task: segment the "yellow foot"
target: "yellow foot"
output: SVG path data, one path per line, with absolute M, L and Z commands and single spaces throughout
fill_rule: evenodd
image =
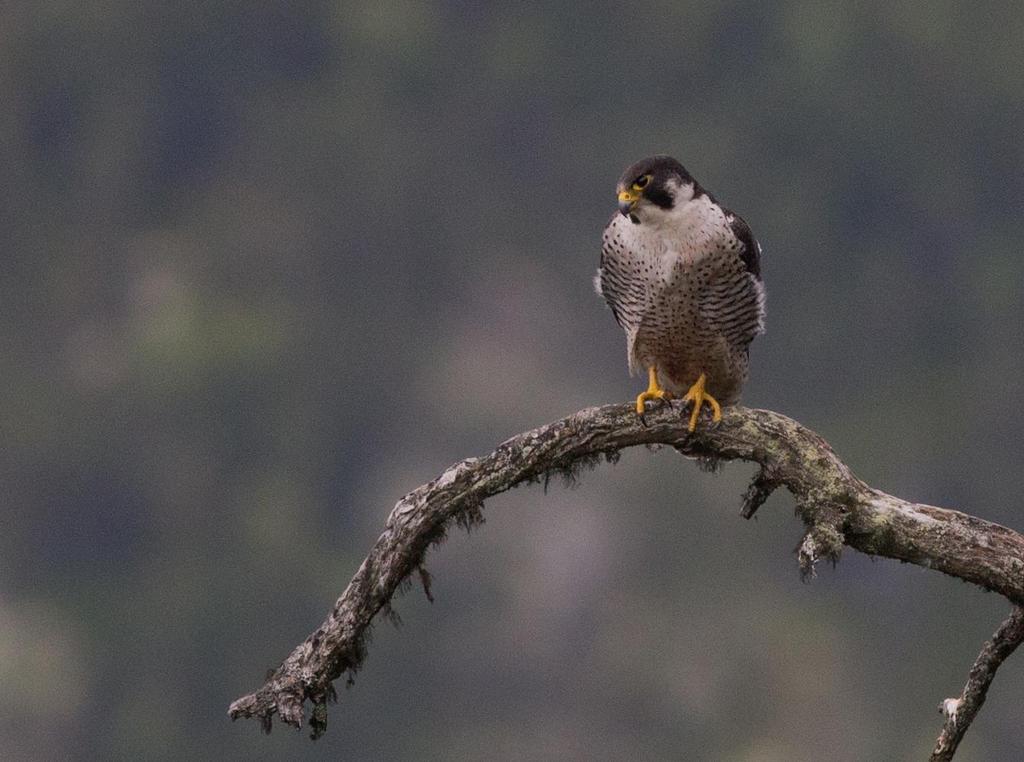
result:
M 683 398 L 684 403 L 688 401 L 693 403 L 692 410 L 689 421 L 688 430 L 692 433 L 695 429 L 702 405 L 706 403 L 710 406 L 712 413 L 713 421 L 717 422 L 721 420 L 721 408 L 718 402 L 710 395 L 706 392 L 705 387 L 706 378 L 703 372 L 696 382 Z
M 636 410 L 637 414 L 642 416 L 645 411 L 645 403 L 649 400 L 668 400 L 672 397 L 669 392 L 660 387 L 657 377 L 656 368 L 652 366 L 649 369 L 649 385 L 646 391 L 638 395 L 636 402 Z

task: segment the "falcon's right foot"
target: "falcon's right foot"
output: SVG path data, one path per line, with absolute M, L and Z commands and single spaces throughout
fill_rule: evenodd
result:
M 636 403 L 636 411 L 638 415 L 643 415 L 645 411 L 645 403 L 649 400 L 667 400 L 671 399 L 671 394 L 659 385 L 657 377 L 656 368 L 652 365 L 649 369 L 649 385 L 647 390 L 637 396 Z

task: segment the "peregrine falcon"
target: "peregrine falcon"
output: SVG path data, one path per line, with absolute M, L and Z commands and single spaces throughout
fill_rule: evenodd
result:
M 649 379 L 648 389 L 636 398 L 636 412 L 642 416 L 647 401 L 669 399 L 676 395 L 692 404 L 688 430 L 695 430 L 702 405 L 709 405 L 714 422 L 721 419 L 721 405 L 736 404 L 748 373 L 748 348 L 753 338 L 764 331 L 765 295 L 760 269 L 760 247 L 742 218 L 722 206 L 673 158 L 661 155 L 641 160 L 625 170 L 617 184 L 618 209 L 604 230 L 602 254 L 595 284 L 626 334 L 630 374 L 646 369 Z

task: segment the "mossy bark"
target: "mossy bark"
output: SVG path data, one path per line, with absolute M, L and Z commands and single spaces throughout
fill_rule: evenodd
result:
M 483 521 L 483 500 L 521 484 L 548 480 L 553 475 L 572 481 L 580 470 L 617 457 L 619 450 L 639 445 L 667 444 L 706 466 L 737 459 L 758 463 L 761 467 L 744 500 L 742 514 L 749 518 L 775 488 L 783 486 L 795 496 L 797 513 L 807 529 L 797 552 L 801 573 L 812 576 L 817 560 L 837 560 L 844 545 L 871 555 L 897 559 L 944 572 L 1005 596 L 1016 605 L 1024 604 L 1024 537 L 1011 529 L 953 510 L 909 502 L 874 489 L 857 478 L 821 437 L 790 418 L 771 411 L 736 407 L 726 410 L 718 425 L 703 419 L 695 432 L 688 432 L 685 412 L 677 401 L 638 417 L 632 404 L 591 408 L 509 439 L 486 457 L 465 459 L 399 500 L 373 548 L 320 627 L 292 652 L 257 691 L 235 701 L 228 710 L 231 718 L 256 717 L 269 732 L 274 713 L 286 723 L 300 728 L 306 700 L 315 706 L 311 721 L 314 737 L 326 728 L 326 704 L 334 695 L 332 681 L 358 670 L 365 656 L 366 635 L 377 613 L 389 614 L 391 597 L 421 568 L 427 549 L 442 540 L 453 525 L 469 529 Z M 419 574 L 429 595 L 429 575 Z

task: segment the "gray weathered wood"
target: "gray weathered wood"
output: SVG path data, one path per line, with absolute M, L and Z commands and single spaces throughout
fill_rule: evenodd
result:
M 990 640 L 985 643 L 969 673 L 967 682 L 959 697 L 943 701 L 939 708 L 945 715 L 944 725 L 930 758 L 931 762 L 944 762 L 952 759 L 964 735 L 986 699 L 988 689 L 999 666 L 1024 640 L 1024 610 L 1016 606 Z
M 269 732 L 274 713 L 290 726 L 301 727 L 306 700 L 314 705 L 311 723 L 315 737 L 325 728 L 327 702 L 333 695 L 332 681 L 359 668 L 365 656 L 365 639 L 370 623 L 379 612 L 389 613 L 392 596 L 417 571 L 429 595 L 429 578 L 421 567 L 425 552 L 455 523 L 468 527 L 481 521 L 483 500 L 518 485 L 572 472 L 638 444 L 670 444 L 686 455 L 713 461 L 742 459 L 762 466 L 745 498 L 742 514 L 749 518 L 776 487 L 784 486 L 793 494 L 806 531 L 797 553 L 802 573 L 812 575 L 818 559 L 837 559 L 844 544 L 867 554 L 897 559 L 940 571 L 999 593 L 1017 605 L 1024 605 L 1024 537 L 1011 529 L 953 510 L 909 502 L 874 489 L 857 478 L 822 438 L 793 420 L 775 412 L 737 407 L 726 410 L 717 426 L 703 419 L 695 432 L 689 435 L 681 403 L 666 404 L 638 419 L 632 404 L 591 408 L 509 439 L 488 456 L 463 460 L 399 500 L 376 543 L 322 624 L 284 660 L 257 691 L 237 700 L 229 707 L 230 718 L 257 717 Z

